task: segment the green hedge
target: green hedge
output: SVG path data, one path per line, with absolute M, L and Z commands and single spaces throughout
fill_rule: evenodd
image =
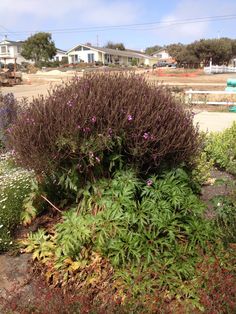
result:
M 233 174 L 236 174 L 236 122 L 234 122 L 232 126 L 222 132 L 212 133 L 208 136 L 207 140 L 207 144 L 205 149 L 208 155 L 208 157 L 212 159 L 216 165 L 220 167 Z

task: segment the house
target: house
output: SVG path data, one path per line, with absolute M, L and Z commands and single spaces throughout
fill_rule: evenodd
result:
M 157 61 L 162 61 L 170 63 L 174 63 L 175 61 L 175 59 L 173 59 L 166 49 L 162 49 L 157 51 L 153 53 L 152 52 L 152 56 L 157 58 L 159 60 Z
M 139 65 L 147 65 L 152 66 L 157 60 L 155 57 L 147 55 L 143 53 L 135 51 L 127 50 L 120 50 L 116 49 L 104 48 L 82 44 L 78 44 L 67 52 L 68 58 L 69 63 L 75 64 L 80 62 L 93 63 L 100 62 L 107 65 L 111 64 L 128 65 L 136 64 Z
M 15 60 L 17 64 L 22 64 L 22 62 L 32 63 L 32 61 L 30 60 L 26 60 L 21 54 L 22 46 L 24 42 L 25 41 L 14 41 L 7 39 L 7 35 L 1 42 L 0 40 L 0 63 L 4 64 L 15 63 Z M 57 49 L 57 52 L 53 60 L 57 61 L 61 61 L 68 58 L 65 50 Z
M 0 63 L 4 64 L 15 63 L 21 64 L 23 62 L 27 62 L 27 61 L 21 54 L 21 52 L 23 41 L 14 41 L 7 39 L 7 36 L 5 36 L 5 38 L 1 41 L 0 42 Z
M 56 54 L 53 58 L 54 61 L 60 61 L 58 62 L 65 61 L 67 62 L 68 58 L 66 51 L 57 48 L 56 50 Z

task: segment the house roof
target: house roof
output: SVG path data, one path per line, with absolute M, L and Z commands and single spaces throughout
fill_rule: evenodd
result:
M 0 40 L 0 45 L 21 45 L 25 42 L 23 41 L 14 41 L 6 39 L 5 39 L 1 41 Z
M 82 44 L 79 44 L 67 51 L 67 54 L 71 52 L 77 48 L 77 47 L 81 46 L 104 53 L 113 55 L 130 57 L 137 58 L 142 58 L 153 59 L 154 57 L 147 55 L 143 53 L 130 50 L 122 50 L 106 48 L 98 47 L 94 46 L 90 46 Z
M 58 48 L 56 48 L 57 53 L 67 54 L 66 53 L 66 51 Z
M 160 49 L 152 53 L 151 55 L 157 54 L 161 52 L 167 52 L 168 54 L 168 50 L 164 48 Z

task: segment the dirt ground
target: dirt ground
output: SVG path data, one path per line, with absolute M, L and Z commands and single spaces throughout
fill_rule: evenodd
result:
M 156 70 L 140 70 L 135 73 L 143 75 L 147 78 L 148 81 L 154 84 L 162 84 L 172 86 L 176 86 L 176 88 L 181 88 L 181 90 L 195 89 L 200 90 L 225 90 L 227 79 L 230 78 L 236 78 L 236 73 L 209 75 L 200 74 L 198 75 L 192 76 L 191 71 L 187 76 L 177 73 L 178 76 L 163 76 L 162 72 L 161 77 Z M 70 79 L 75 75 L 82 76 L 84 72 L 77 72 L 71 71 L 65 72 L 61 72 L 57 70 L 55 70 L 48 72 L 42 72 L 35 74 L 24 74 L 22 84 L 11 87 L 2 87 L 2 93 L 13 93 L 17 99 L 21 99 L 25 97 L 31 99 L 40 95 L 47 95 L 48 91 L 54 86 Z M 204 131 L 221 131 L 232 125 L 233 121 L 236 121 L 236 113 L 222 112 L 208 112 L 208 108 L 202 108 L 197 110 L 197 113 L 194 118 L 194 123 L 199 125 L 200 129 Z M 164 74 L 165 75 L 173 75 L 172 72 Z M 214 109 L 214 108 L 210 111 L 219 111 Z

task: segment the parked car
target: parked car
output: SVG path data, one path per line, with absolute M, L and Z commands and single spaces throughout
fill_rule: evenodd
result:
M 177 64 L 176 66 L 176 63 L 169 63 L 165 61 L 160 61 L 155 64 L 153 64 L 153 69 L 160 67 L 169 67 L 176 68 Z

